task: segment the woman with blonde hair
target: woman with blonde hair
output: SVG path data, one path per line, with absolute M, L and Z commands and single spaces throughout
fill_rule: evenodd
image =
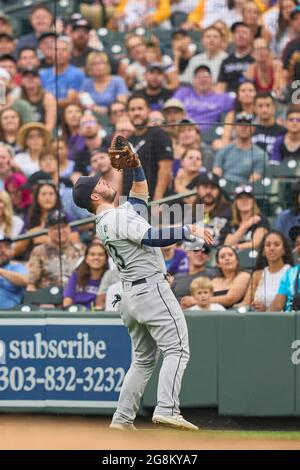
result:
M 9 194 L 5 191 L 0 191 L 0 237 L 14 238 L 18 236 L 21 232 L 24 224 L 23 220 L 18 216 L 13 214 L 13 208 L 11 200 Z
M 239 250 L 252 249 L 258 249 L 263 238 L 269 229 L 269 223 L 266 217 L 261 213 L 253 194 L 253 189 L 250 185 L 236 186 L 235 193 L 235 199 L 232 205 L 232 219 L 225 225 L 220 234 L 220 242 L 234 247 Z
M 128 93 L 128 90 L 124 80 L 118 76 L 112 76 L 110 66 L 108 55 L 104 52 L 95 51 L 90 53 L 87 58 L 86 67 L 86 71 L 89 77 L 85 79 L 80 90 L 79 99 L 82 105 L 86 108 L 100 114 L 106 114 L 110 105 L 116 101 L 126 102 Z

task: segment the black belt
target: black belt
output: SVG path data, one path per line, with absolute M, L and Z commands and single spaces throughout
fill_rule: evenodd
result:
M 132 286 L 134 286 L 148 282 L 147 281 L 147 279 L 145 278 L 143 278 L 132 282 Z M 165 281 L 167 278 L 167 277 L 165 274 L 164 277 Z

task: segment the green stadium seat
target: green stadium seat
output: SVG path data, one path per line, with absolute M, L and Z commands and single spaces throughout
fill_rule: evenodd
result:
M 249 271 L 254 269 L 256 264 L 256 261 L 258 253 L 256 249 L 253 249 L 249 250 L 244 250 L 238 251 L 238 256 L 241 269 L 242 268 Z
M 299 160 L 291 159 L 287 159 L 282 162 L 278 165 L 273 165 L 272 163 L 269 167 L 269 172 L 272 177 L 277 178 L 291 178 L 291 179 L 295 178 L 300 177 L 300 162 Z
M 171 16 L 171 23 L 174 28 L 179 28 L 183 23 L 187 21 L 187 13 L 186 13 L 182 11 L 175 11 Z
M 34 292 L 25 292 L 23 304 L 28 306 L 44 304 L 49 304 L 57 306 L 61 306 L 63 298 L 63 291 L 62 287 L 58 286 L 51 286 L 39 289 Z

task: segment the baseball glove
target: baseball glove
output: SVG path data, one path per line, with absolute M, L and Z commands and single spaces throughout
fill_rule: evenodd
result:
M 121 136 L 115 136 L 112 141 L 108 153 L 111 161 L 111 165 L 119 171 L 125 168 L 135 168 L 139 166 L 139 161 L 138 156 L 133 150 L 130 144 L 127 139 Z

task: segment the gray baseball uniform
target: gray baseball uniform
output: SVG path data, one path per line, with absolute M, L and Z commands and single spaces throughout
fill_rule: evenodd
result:
M 143 245 L 142 241 L 144 236 L 150 227 L 147 221 L 136 212 L 130 201 L 116 208 L 105 210 L 96 216 L 96 232 L 108 250 L 119 270 L 123 288 L 122 298 L 119 310 L 124 323 L 128 328 L 132 341 L 134 352 L 134 357 L 130 368 L 125 377 L 119 399 L 118 406 L 113 418 L 113 423 L 130 424 L 134 421 L 146 385 L 151 376 L 156 364 L 160 350 L 163 355 L 163 363 L 160 371 L 157 396 L 157 404 L 154 415 L 170 415 L 179 414 L 179 395 L 183 374 L 189 359 L 188 333 L 184 315 L 168 283 L 165 279 L 166 267 L 160 248 L 155 248 Z M 134 281 L 140 281 L 137 285 Z

